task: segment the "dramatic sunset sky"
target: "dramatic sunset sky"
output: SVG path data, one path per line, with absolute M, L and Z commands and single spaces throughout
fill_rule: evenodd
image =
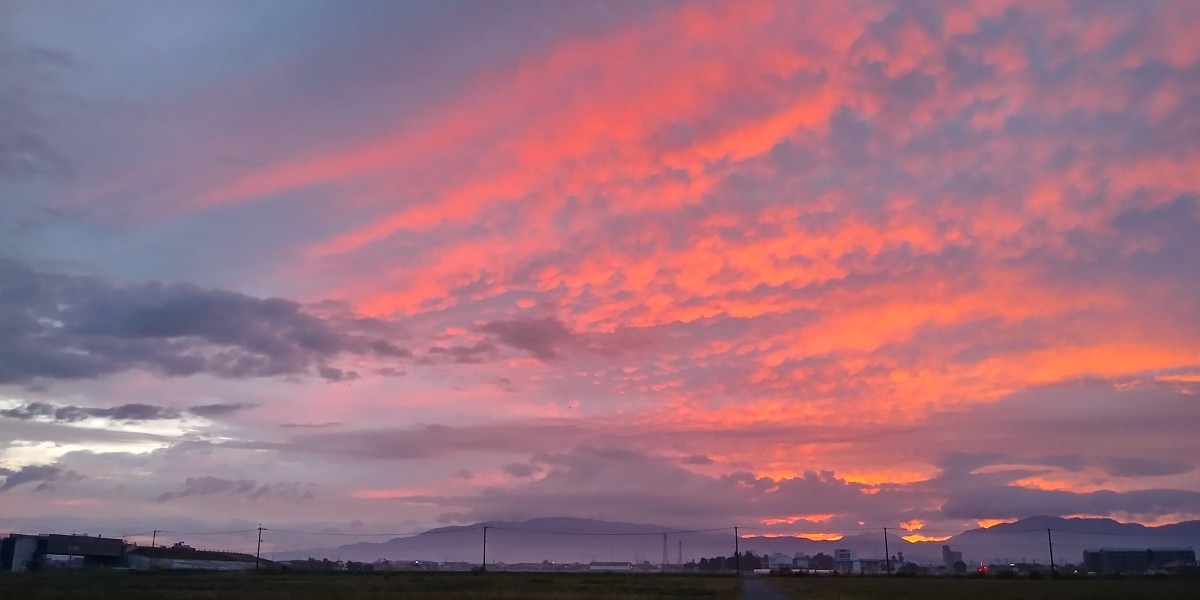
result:
M 604 2 L 50 1 L 0 3 L 0 531 L 222 530 L 247 524 L 348 533 L 412 530 L 491 519 L 574 516 L 689 527 L 756 526 L 759 533 L 832 533 L 903 524 L 929 537 L 1034 514 L 1098 516 L 1156 524 L 1200 517 L 1200 2 Z

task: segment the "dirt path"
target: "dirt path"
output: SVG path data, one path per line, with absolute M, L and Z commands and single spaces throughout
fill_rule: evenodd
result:
M 743 578 L 743 587 L 742 600 L 792 600 L 791 597 L 768 586 L 763 578 L 755 576 L 748 576 Z

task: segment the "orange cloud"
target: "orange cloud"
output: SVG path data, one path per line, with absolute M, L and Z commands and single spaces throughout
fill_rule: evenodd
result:
M 836 515 L 830 514 L 809 514 L 805 515 L 795 515 L 786 517 L 766 519 L 761 520 L 762 524 L 768 526 L 783 524 L 794 524 L 801 521 L 818 523 L 831 520 Z
M 982 528 L 990 528 L 996 525 L 1014 522 L 1014 519 L 981 519 L 976 522 Z
M 837 541 L 845 537 L 843 534 L 831 533 L 766 533 L 762 534 L 743 534 L 741 537 L 748 539 L 759 538 L 791 538 L 804 539 L 812 541 Z
M 903 536 L 901 538 L 911 543 L 926 542 L 942 542 L 948 540 L 953 537 L 952 535 L 940 536 L 929 536 L 918 534 L 913 534 L 909 535 Z

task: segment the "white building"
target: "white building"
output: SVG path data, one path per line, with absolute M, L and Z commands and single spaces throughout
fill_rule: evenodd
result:
M 835 549 L 834 554 L 834 570 L 840 573 L 851 574 L 857 574 L 862 572 L 861 565 L 853 549 Z
M 592 572 L 630 572 L 634 569 L 632 563 L 628 562 L 603 562 L 593 561 L 588 565 L 588 570 Z
M 794 564 L 793 557 L 780 553 L 776 552 L 770 554 L 768 558 L 768 567 L 771 569 L 788 569 L 793 568 Z
M 12 534 L 0 543 L 0 571 L 7 572 L 26 572 L 38 551 L 40 537 L 36 536 L 17 534 Z

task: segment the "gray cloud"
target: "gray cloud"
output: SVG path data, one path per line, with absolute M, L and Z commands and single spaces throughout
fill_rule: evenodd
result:
M 1130 477 L 1162 476 L 1177 475 L 1192 472 L 1195 468 L 1194 464 L 1186 461 L 1172 460 L 1163 460 L 1139 457 L 1105 457 L 1092 460 L 1091 462 L 1108 473 L 1115 476 Z
M 1121 477 L 1141 477 L 1179 475 L 1191 472 L 1196 467 L 1185 461 L 1160 459 L 1144 457 L 1121 457 L 1107 456 L 1095 457 L 1078 454 L 1050 455 L 1022 455 L 1007 453 L 978 453 L 956 452 L 945 456 L 937 463 L 942 469 L 939 479 L 981 478 L 974 470 L 998 465 L 1015 464 L 1039 467 L 1054 467 L 1077 472 L 1089 468 L 1095 468 L 1109 475 Z M 1043 469 L 1010 469 L 988 473 L 1006 481 L 1010 481 L 1035 472 L 1042 473 Z
M 316 316 L 297 303 L 277 298 L 259 298 L 186 284 L 145 284 L 120 287 L 92 278 L 40 273 L 12 260 L 0 259 L 0 376 L 0 383 L 21 383 L 41 379 L 82 379 L 99 377 L 131 369 L 145 369 L 169 376 L 185 376 L 203 373 L 228 378 L 267 377 L 315 372 L 331 382 L 356 377 L 325 362 L 344 354 L 394 359 L 410 356 L 409 352 L 380 337 L 381 323 L 369 323 L 339 314 Z
M 235 480 L 209 476 L 195 478 L 189 478 L 176 490 L 165 492 L 152 499 L 158 502 L 166 502 L 194 496 L 208 496 L 215 495 L 238 496 L 254 500 L 270 497 L 299 499 L 303 500 L 313 498 L 311 490 L 297 482 L 284 482 L 271 484 L 242 479 Z
M 455 363 L 465 364 L 482 363 L 484 356 L 489 355 L 495 352 L 496 348 L 494 344 L 488 341 L 482 341 L 469 346 L 461 346 L 461 345 L 445 347 L 441 346 L 434 346 L 430 347 L 428 353 L 431 355 L 443 355 L 451 357 Z
M 105 418 L 117 421 L 134 422 L 156 420 L 168 420 L 181 418 L 182 412 L 173 408 L 137 403 L 126 404 L 108 408 L 81 407 L 72 405 L 58 406 L 41 402 L 34 402 L 12 409 L 0 410 L 0 416 L 21 420 L 44 420 L 70 423 L 82 421 L 91 418 Z
M 510 463 L 504 466 L 504 471 L 508 474 L 514 477 L 521 478 L 529 477 L 537 473 L 540 469 L 537 465 L 533 465 L 525 463 Z
M 1108 490 L 1081 493 L 1059 490 L 1045 490 L 1014 486 L 981 486 L 954 490 L 942 506 L 941 513 L 947 518 L 977 519 L 986 518 L 1021 518 L 1033 515 L 1065 516 L 1082 514 L 1101 515 L 1120 513 L 1139 515 L 1162 515 L 1194 512 L 1200 504 L 1200 492 L 1174 489 L 1153 489 L 1119 492 Z
M 47 491 L 53 489 L 53 485 L 58 482 L 75 481 L 82 479 L 81 475 L 54 465 L 31 465 L 15 470 L 0 468 L 0 474 L 5 477 L 3 484 L 0 484 L 0 494 L 17 486 L 32 483 L 38 483 L 34 491 Z
M 317 373 L 321 378 L 331 382 L 353 381 L 359 378 L 358 372 L 352 371 L 348 371 L 322 364 L 317 366 Z
M 70 170 L 66 160 L 59 156 L 45 139 L 34 132 L 22 130 L 0 130 L 0 177 L 24 180 L 37 177 L 60 178 Z
M 323 423 L 287 423 L 279 424 L 280 428 L 289 429 L 320 429 L 325 428 L 338 427 L 343 424 L 340 422 L 327 422 Z
M 488 451 L 530 454 L 544 451 L 548 448 L 567 448 L 582 435 L 590 434 L 574 423 L 546 421 L 527 423 L 510 423 L 457 428 L 434 424 L 411 429 L 394 429 L 316 432 L 296 436 L 282 443 L 244 442 L 224 442 L 225 446 L 380 459 L 413 459 L 452 455 L 466 451 Z
M 176 408 L 140 403 L 132 403 L 109 407 L 84 407 L 72 405 L 58 405 L 42 402 L 32 402 L 13 408 L 0 410 L 0 417 L 26 421 L 35 420 L 64 423 L 73 423 L 92 418 L 110 419 L 114 421 L 133 422 L 164 420 L 176 420 L 184 417 L 185 412 L 204 417 L 215 417 L 227 415 L 258 406 L 253 404 L 233 403 L 221 403 L 193 406 L 184 411 Z
M 217 417 L 224 416 L 256 407 L 256 404 L 238 403 L 216 403 L 212 404 L 191 406 L 187 411 L 197 416 L 208 417 Z
M 559 348 L 571 340 L 573 334 L 561 320 L 551 317 L 541 319 L 521 318 L 503 321 L 492 321 L 480 327 L 480 331 L 495 335 L 503 345 L 525 351 L 542 360 L 550 360 L 558 357 Z
M 46 118 L 40 114 L 38 103 L 45 100 L 39 89 L 39 82 L 50 77 L 68 73 L 74 66 L 74 59 L 67 53 L 41 48 L 15 45 L 0 37 L 0 179 L 23 181 L 35 179 L 63 180 L 70 175 L 73 166 L 53 146 L 39 129 Z
M 465 510 L 447 514 L 457 520 L 519 519 L 527 516 L 532 505 L 544 514 L 612 519 L 634 518 L 666 524 L 722 523 L 744 519 L 748 521 L 794 514 L 798 511 L 880 515 L 888 513 L 889 493 L 863 494 L 866 485 L 847 482 L 828 472 L 810 472 L 794 478 L 774 479 L 740 471 L 717 477 L 694 473 L 661 456 L 615 448 L 580 447 L 565 453 L 539 455 L 533 460 L 546 471 L 543 477 L 506 488 L 487 488 L 477 496 L 415 497 L 395 498 L 402 501 L 429 502 Z

